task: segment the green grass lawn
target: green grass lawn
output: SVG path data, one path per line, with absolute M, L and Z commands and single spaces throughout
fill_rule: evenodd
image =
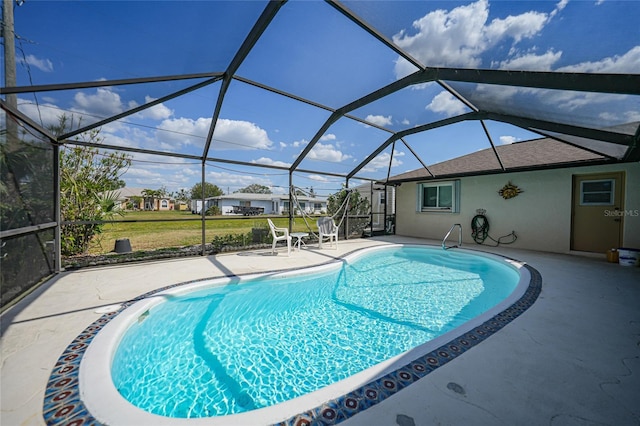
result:
M 195 215 L 188 211 L 184 212 L 176 211 L 141 211 L 137 212 L 127 212 L 124 216 L 115 218 L 123 223 L 105 224 L 101 234 L 95 237 L 89 249 L 89 254 L 104 254 L 113 250 L 117 239 L 129 239 L 133 250 L 150 250 L 164 248 L 180 247 L 201 244 L 202 240 L 201 221 L 199 215 Z M 277 227 L 288 227 L 288 217 L 282 216 L 256 216 L 250 217 L 232 216 L 207 216 L 205 242 L 211 243 L 214 237 L 229 234 L 246 234 L 251 232 L 253 228 L 268 228 L 267 217 L 271 218 Z M 302 217 L 296 217 L 294 223 L 293 232 L 310 232 Z M 315 233 L 315 219 L 308 222 Z M 131 220 L 152 222 L 126 222 Z

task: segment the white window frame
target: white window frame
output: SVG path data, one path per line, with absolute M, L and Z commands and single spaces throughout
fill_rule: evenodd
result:
M 452 180 L 454 181 L 426 182 L 417 184 L 417 203 L 416 208 L 417 212 L 421 212 L 426 213 L 430 212 L 453 213 L 459 213 L 460 209 L 460 180 Z M 452 191 L 452 207 L 425 207 L 423 197 L 425 188 L 431 188 L 433 187 L 439 188 L 442 187 L 450 187 Z
M 582 180 L 580 183 L 580 206 L 590 206 L 615 205 L 615 179 L 594 179 L 592 180 Z M 592 183 L 596 182 L 611 182 L 611 191 L 590 191 L 586 193 L 609 193 L 609 201 L 603 202 L 590 202 L 584 200 L 585 193 L 584 189 L 585 183 Z

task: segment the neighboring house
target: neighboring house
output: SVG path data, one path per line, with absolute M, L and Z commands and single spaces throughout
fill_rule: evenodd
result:
M 175 205 L 174 201 L 169 198 L 152 198 L 148 197 L 144 199 L 144 210 L 153 211 L 159 211 L 174 210 Z
M 189 211 L 190 207 L 188 203 L 183 201 L 176 201 L 174 204 L 175 210 L 182 211 Z
M 462 224 L 464 244 L 474 245 L 470 226 L 477 209 L 484 209 L 490 227 L 489 234 L 496 239 L 515 231 L 517 238 L 511 247 L 563 253 L 571 250 L 602 253 L 617 247 L 640 248 L 640 162 L 615 163 L 609 158 L 548 138 L 495 146 L 506 171 L 502 171 L 495 155 L 490 148 L 430 166 L 389 178 L 389 183 L 399 185 L 396 189 L 396 234 L 441 240 L 453 224 Z M 498 192 L 510 184 L 523 191 L 511 198 L 505 198 Z M 486 244 L 495 244 L 487 239 Z
M 371 182 L 354 187 L 353 189 L 359 192 L 362 197 L 367 199 L 370 203 L 372 216 L 372 222 L 374 231 L 380 231 L 384 230 L 388 233 L 393 233 L 394 229 L 395 215 L 395 187 L 392 185 L 387 185 Z
M 176 202 L 168 197 L 158 198 L 143 197 L 143 192 L 146 188 L 137 188 L 125 187 L 112 192 L 117 194 L 116 207 L 117 209 L 128 210 L 147 210 L 151 211 L 168 210 L 173 210 Z
M 279 215 L 288 214 L 289 208 L 289 198 L 288 194 L 269 194 L 247 193 L 234 193 L 232 194 L 224 195 L 205 199 L 205 210 L 213 206 L 219 207 L 223 215 L 228 215 L 233 214 L 233 206 L 248 207 L 256 207 L 264 209 L 264 214 Z M 323 198 L 310 197 L 304 196 L 297 196 L 296 214 L 301 214 L 301 210 L 308 214 L 321 214 L 326 212 L 327 208 L 327 200 Z M 201 200 L 192 200 L 191 209 L 193 213 L 199 213 L 202 202 Z

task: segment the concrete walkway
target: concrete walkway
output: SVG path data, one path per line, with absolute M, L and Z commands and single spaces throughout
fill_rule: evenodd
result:
M 640 268 L 625 267 L 605 262 L 604 256 L 562 255 L 511 249 L 469 246 L 465 248 L 489 251 L 527 262 L 541 273 L 543 281 L 540 297 L 531 308 L 496 334 L 456 359 L 379 404 L 347 420 L 344 425 L 543 425 L 640 425 L 640 333 Z M 340 241 L 338 250 L 309 248 L 293 252 L 288 258 L 281 248 L 278 256 L 269 256 L 269 250 L 87 269 L 61 274 L 2 315 L 0 421 L 3 426 L 44 424 L 42 409 L 45 388 L 55 362 L 72 340 L 101 315 L 95 312 L 102 307 L 126 301 L 144 293 L 171 284 L 210 277 L 294 268 L 322 263 L 362 247 L 392 242 L 439 243 L 401 237 L 376 238 Z

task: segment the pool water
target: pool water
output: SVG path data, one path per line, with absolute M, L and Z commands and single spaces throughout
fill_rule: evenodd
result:
M 518 284 L 519 274 L 515 269 L 484 257 L 453 251 L 420 247 L 398 247 L 370 253 L 323 273 L 262 278 L 209 288 L 178 296 L 168 296 L 166 301 L 155 306 L 131 325 L 119 344 L 112 363 L 112 378 L 120 394 L 133 404 L 147 411 L 164 416 L 185 418 L 223 416 L 273 405 L 320 389 L 413 348 L 453 329 L 496 305 L 510 294 Z

